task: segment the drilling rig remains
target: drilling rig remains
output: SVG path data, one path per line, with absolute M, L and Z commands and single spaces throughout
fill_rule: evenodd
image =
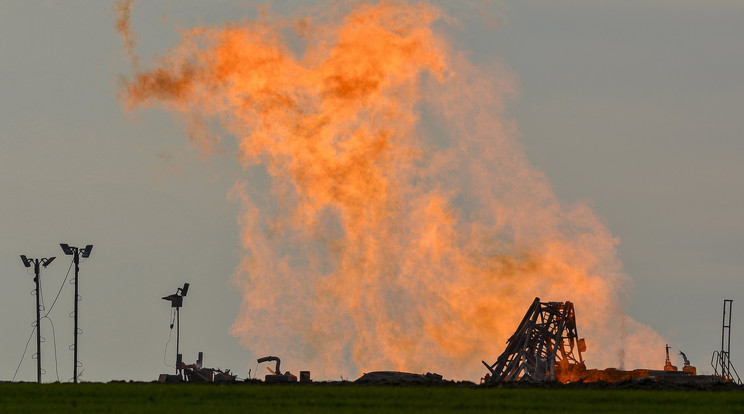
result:
M 686 362 L 681 372 L 671 362 L 669 356 L 669 348 L 667 344 L 665 365 L 662 370 L 642 369 L 627 371 L 611 368 L 602 370 L 586 368 L 582 354 L 587 348 L 585 339 L 578 336 L 575 310 L 572 302 L 541 302 L 539 298 L 535 298 L 514 334 L 508 339 L 506 349 L 493 364 L 483 363 L 489 371 L 482 380 L 486 385 L 512 381 L 523 381 L 534 382 L 557 381 L 562 383 L 579 382 L 618 382 L 645 378 L 657 380 L 709 382 L 717 380 L 715 376 L 698 376 L 695 367 L 691 366 L 684 353 L 680 352 Z
M 498 358 L 496 362 L 490 365 L 482 361 L 491 373 L 486 375 L 485 382 L 498 382 L 519 380 L 534 381 L 551 381 L 556 379 L 556 368 L 559 372 L 586 371 L 581 353 L 586 350 L 585 340 L 578 338 L 574 308 L 571 302 L 542 302 L 536 297 L 516 331 L 508 340 L 506 349 Z

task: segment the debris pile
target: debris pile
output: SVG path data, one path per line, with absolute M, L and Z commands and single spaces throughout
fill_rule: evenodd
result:
M 199 352 L 197 361 L 193 364 L 184 364 L 181 360 L 181 354 L 178 355 L 178 374 L 174 375 L 164 374 L 160 374 L 158 382 L 184 382 L 207 383 L 236 382 L 237 376 L 232 374 L 229 369 L 225 370 L 217 368 L 208 368 L 203 366 L 203 352 Z
M 490 372 L 483 378 L 483 382 L 490 383 L 519 380 L 528 381 L 551 381 L 556 379 L 556 372 L 570 373 L 587 371 L 581 354 L 586 350 L 585 340 L 578 338 L 574 308 L 572 302 L 542 302 L 536 297 L 516 331 L 508 340 L 506 349 L 498 358 L 496 362 L 490 365 L 483 361 Z
M 275 361 L 276 365 L 274 371 L 267 367 L 270 373 L 265 376 L 265 383 L 296 383 L 298 380 L 297 376 L 288 371 L 281 373 L 280 366 L 281 362 L 279 357 L 274 356 L 268 356 L 257 359 L 258 364 L 265 362 Z M 313 382 L 310 378 L 310 371 L 300 371 L 300 377 L 299 382 L 304 383 Z
M 730 323 L 730 300 L 724 303 L 724 327 L 721 351 L 714 354 L 714 368 L 718 371 L 712 376 L 698 376 L 696 367 L 692 366 L 684 353 L 679 351 L 685 363 L 681 371 L 670 360 L 669 345 L 666 345 L 666 360 L 662 370 L 644 369 L 637 369 L 630 371 L 608 368 L 603 370 L 586 368 L 581 353 L 586 351 L 585 339 L 578 338 L 575 312 L 572 302 L 540 302 L 540 298 L 535 298 L 516 331 L 509 339 L 505 350 L 493 364 L 482 363 L 490 370 L 481 381 L 485 384 L 494 384 L 508 382 L 541 382 L 556 381 L 562 383 L 586 383 L 601 382 L 616 383 L 628 381 L 637 381 L 646 379 L 659 382 L 707 384 L 715 382 L 732 382 L 740 384 L 735 371 L 728 360 L 729 350 L 726 340 Z
M 439 385 L 451 382 L 443 379 L 442 375 L 429 372 L 425 374 L 421 374 L 393 371 L 377 371 L 373 372 L 365 373 L 355 381 L 356 384 L 377 385 Z

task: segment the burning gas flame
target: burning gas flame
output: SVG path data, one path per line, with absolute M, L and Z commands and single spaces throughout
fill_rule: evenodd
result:
M 437 371 L 454 378 L 478 378 L 484 372 L 480 359 L 494 360 L 535 296 L 548 300 L 575 302 L 580 333 L 590 346 L 585 358 L 590 366 L 655 365 L 643 350 L 663 343 L 657 333 L 623 314 L 629 283 L 615 254 L 618 241 L 585 204 L 565 205 L 559 202 L 544 175 L 529 163 L 515 137 L 515 127 L 503 118 L 503 99 L 514 93 L 507 70 L 475 67 L 432 28 L 445 17 L 440 9 L 425 2 L 384 1 L 358 4 L 339 20 L 310 17 L 295 20 L 295 31 L 304 52 L 285 39 L 289 20 L 271 17 L 183 31 L 182 42 L 149 70 L 134 73 L 120 92 L 128 108 L 160 106 L 182 115 L 188 122 L 189 136 L 204 152 L 214 148 L 222 134 L 236 137 L 245 173 L 231 194 L 243 206 L 238 220 L 245 254 L 232 280 L 244 297 L 231 333 L 256 354 L 274 354 L 325 377 L 352 376 L 371 370 Z M 131 56 L 136 56 L 128 21 L 130 2 L 125 2 L 118 25 Z

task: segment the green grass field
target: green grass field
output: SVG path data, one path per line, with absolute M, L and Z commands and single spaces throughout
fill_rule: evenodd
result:
M 35 384 L 31 383 L 1 383 L 0 388 L 0 413 L 35 413 L 39 412 L 62 413 L 230 413 L 234 412 L 329 413 L 365 412 L 374 413 L 444 412 L 591 413 L 599 412 L 712 413 L 744 412 L 744 391 L 677 391 L 519 388 L 396 387 L 314 384 L 310 385 L 182 384 L 128 383 Z

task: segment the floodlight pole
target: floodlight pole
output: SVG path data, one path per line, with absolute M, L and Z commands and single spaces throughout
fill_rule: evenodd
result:
M 167 300 L 171 302 L 171 307 L 175 308 L 176 316 L 177 337 L 176 342 L 176 368 L 177 374 L 181 374 L 180 342 L 180 309 L 183 304 L 183 298 L 187 295 L 189 287 L 189 283 L 185 283 L 183 287 L 177 289 L 176 293 L 162 298 L 163 300 Z M 173 329 L 173 324 L 171 322 L 170 329 Z
M 36 320 L 37 352 L 37 382 L 41 384 L 42 380 L 41 377 L 42 373 L 41 360 L 41 345 L 40 322 L 41 305 L 40 304 L 40 280 L 41 266 L 47 267 L 56 257 L 37 259 L 28 258 L 24 255 L 20 255 L 24 264 L 28 269 L 33 263 L 35 278 L 34 276 L 36 301 Z
M 74 347 L 73 351 L 74 355 L 73 378 L 73 382 L 77 383 L 78 378 L 77 374 L 78 360 L 78 316 L 79 305 L 78 307 L 79 297 L 78 293 L 79 289 L 79 249 L 73 247 L 74 251 L 74 258 L 73 258 L 75 269 L 75 289 L 74 296 L 75 294 L 74 307 Z
M 176 322 L 177 332 L 176 355 L 176 364 L 177 374 L 181 374 L 181 368 L 179 362 L 179 352 L 180 340 L 180 306 L 176 308 Z
M 37 353 L 37 382 L 40 383 L 42 382 L 41 376 L 42 374 L 41 361 L 41 346 L 40 323 L 40 264 L 38 259 L 33 260 L 34 264 L 35 277 L 34 278 L 36 293 L 36 319 Z
M 73 256 L 73 260 L 75 267 L 75 274 L 74 283 L 75 287 L 74 314 L 74 340 L 73 351 L 74 355 L 73 378 L 74 383 L 78 383 L 78 376 L 77 372 L 78 364 L 78 337 L 79 331 L 78 326 L 79 314 L 78 316 L 79 308 L 78 304 L 79 300 L 79 270 L 80 254 L 82 253 L 83 258 L 88 258 L 94 245 L 88 245 L 83 249 L 65 244 L 60 244 L 65 254 Z

